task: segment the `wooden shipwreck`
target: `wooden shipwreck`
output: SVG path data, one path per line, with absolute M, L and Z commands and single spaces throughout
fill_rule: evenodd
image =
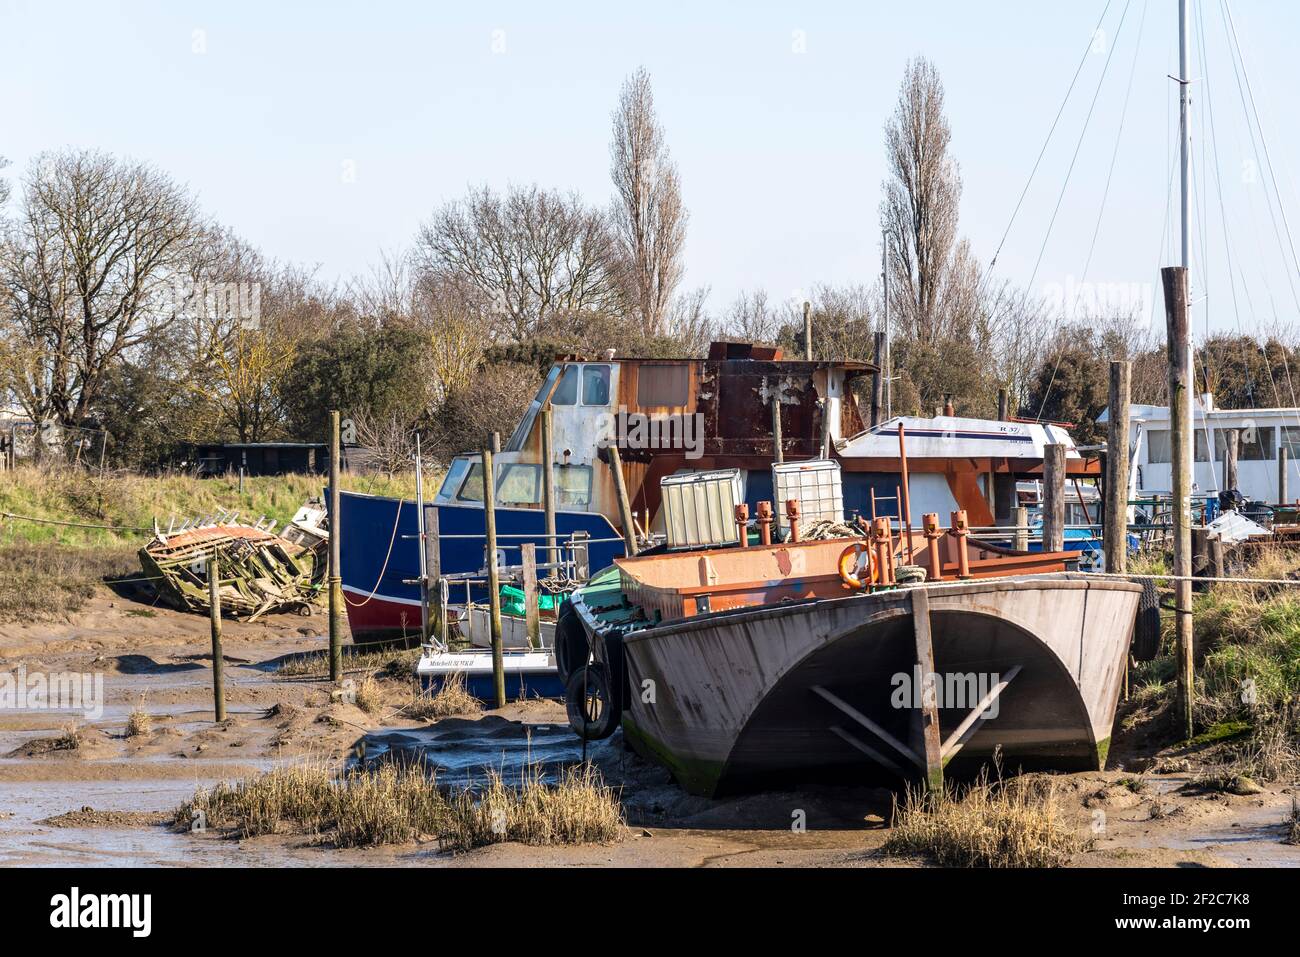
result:
M 324 580 L 326 533 L 312 522 L 287 525 L 284 536 L 275 534 L 270 528 L 227 521 L 190 526 L 172 535 L 156 530 L 155 536 L 139 553 L 140 562 L 164 601 L 181 610 L 207 613 L 210 609 L 208 575 L 211 557 L 218 556 L 219 593 L 223 610 L 235 617 L 252 620 L 268 612 L 294 610 L 308 615 Z

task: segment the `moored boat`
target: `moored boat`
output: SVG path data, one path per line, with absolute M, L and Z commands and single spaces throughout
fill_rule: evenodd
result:
M 961 515 L 943 532 L 932 514 L 914 540 L 895 539 L 887 532 L 868 539 L 776 544 L 622 559 L 572 596 L 570 604 L 590 643 L 594 662 L 570 676 L 571 719 L 580 733 L 609 733 L 618 722 L 635 749 L 669 768 L 683 788 L 711 796 L 805 779 L 941 779 L 946 770 L 960 775 L 999 752 L 1010 768 L 1096 769 L 1104 764 L 1141 590 L 1138 585 L 1074 573 L 1077 553 L 1014 553 L 967 537 Z M 899 587 L 887 564 L 906 555 L 916 564 Z M 856 555 L 880 548 L 859 581 Z

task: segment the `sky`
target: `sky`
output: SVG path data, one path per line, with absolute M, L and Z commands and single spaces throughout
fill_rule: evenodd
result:
M 803 298 L 813 284 L 873 283 L 879 274 L 881 184 L 886 175 L 883 135 L 907 60 L 924 54 L 943 76 L 954 153 L 964 182 L 960 230 L 986 265 L 1001 248 L 991 274 L 1082 311 L 1091 297 L 1128 304 L 1159 323 L 1158 266 L 1177 263 L 1177 196 L 1169 190 L 1176 139 L 1177 7 L 1175 0 L 1081 0 L 1077 2 L 743 3 L 414 3 L 86 2 L 0 0 L 0 153 L 14 163 L 4 174 L 17 184 L 31 158 L 48 148 L 92 147 L 151 162 L 191 188 L 209 213 L 274 258 L 308 264 L 326 281 L 367 272 L 386 253 L 403 251 L 436 208 L 478 185 L 538 184 L 609 202 L 609 120 L 623 79 L 640 65 L 647 68 L 690 214 L 684 285 L 709 287 L 711 308 L 721 311 L 742 290 L 762 288 L 778 300 Z M 1300 167 L 1300 128 L 1288 106 L 1300 4 L 1236 0 L 1229 8 L 1246 72 L 1239 87 L 1222 0 L 1193 0 L 1194 329 L 1250 331 L 1300 317 L 1300 272 L 1288 233 L 1300 227 L 1300 204 L 1291 170 Z

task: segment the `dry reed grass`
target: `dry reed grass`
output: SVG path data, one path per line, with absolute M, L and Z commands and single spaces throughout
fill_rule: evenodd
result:
M 623 816 L 617 797 L 593 769 L 567 771 L 556 785 L 545 784 L 536 765 L 525 772 L 518 787 L 508 786 L 493 772 L 481 794 L 465 789 L 446 797 L 420 766 L 383 765 L 372 771 L 354 769 L 336 778 L 324 764 L 308 763 L 277 768 L 233 784 L 222 782 L 211 788 L 197 790 L 191 800 L 177 808 L 173 818 L 176 827 L 190 828 L 196 819 L 215 830 L 243 838 L 286 832 L 309 834 L 341 848 L 404 843 L 435 835 L 443 848 L 457 851 L 504 841 L 540 844 L 608 843 L 622 838 Z
M 901 805 L 896 800 L 891 833 L 882 848 L 890 856 L 922 855 L 942 866 L 1003 868 L 1063 866 L 1090 845 L 1066 819 L 1057 802 L 1054 782 L 1042 778 L 1000 779 L 991 782 L 985 772 L 968 788 L 930 792 L 909 788 Z
M 411 703 L 402 710 L 404 715 L 415 720 L 433 720 L 454 715 L 473 714 L 482 710 L 482 703 L 467 691 L 464 672 L 454 672 L 446 677 L 435 694 L 417 693 Z

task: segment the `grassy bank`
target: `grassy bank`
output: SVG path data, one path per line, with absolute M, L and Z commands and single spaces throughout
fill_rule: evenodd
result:
M 6 518 L 0 531 L 0 545 L 56 543 L 77 546 L 129 545 L 144 542 L 155 519 L 164 529 L 173 516 L 178 524 L 196 515 L 210 515 L 221 509 L 237 512 L 250 522 L 264 516 L 284 525 L 307 498 L 321 495 L 325 482 L 323 475 L 301 474 L 246 478 L 241 493 L 237 477 L 198 478 L 181 474 L 150 476 L 110 473 L 103 476 L 80 469 L 23 467 L 0 474 L 0 512 L 37 519 L 123 527 L 119 530 L 62 526 Z M 401 474 L 392 478 L 376 475 L 344 475 L 341 484 L 345 490 L 414 496 L 414 474 Z M 429 479 L 435 488 L 439 477 Z
M 1300 775 L 1300 651 L 1300 586 L 1235 584 L 1221 584 L 1193 597 L 1194 640 L 1196 659 L 1195 737 L 1187 745 L 1227 768 L 1267 780 L 1290 779 Z M 1172 711 L 1176 690 L 1172 613 L 1165 611 L 1161 656 L 1138 666 L 1132 676 L 1135 709 L 1127 724 L 1163 729 L 1169 741 L 1180 737 Z M 1256 553 L 1234 577 L 1294 581 L 1300 574 L 1300 550 L 1269 547 Z M 1160 573 L 1161 562 L 1153 561 L 1148 573 Z

